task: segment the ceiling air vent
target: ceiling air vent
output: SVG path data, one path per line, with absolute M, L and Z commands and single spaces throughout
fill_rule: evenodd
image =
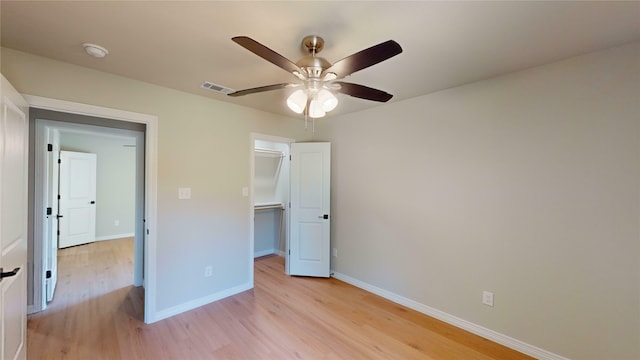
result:
M 201 84 L 201 88 L 225 94 L 233 93 L 234 91 L 235 90 L 219 85 L 206 81 Z

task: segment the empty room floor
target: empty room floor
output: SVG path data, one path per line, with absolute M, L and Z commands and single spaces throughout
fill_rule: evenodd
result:
M 527 356 L 337 280 L 294 277 L 284 275 L 284 258 L 269 255 L 255 261 L 255 288 L 233 296 L 149 325 L 143 323 L 143 289 L 132 287 L 133 269 L 133 238 L 92 243 L 59 251 L 59 280 L 54 300 L 45 311 L 28 317 L 28 359 L 343 359 L 532 359 Z

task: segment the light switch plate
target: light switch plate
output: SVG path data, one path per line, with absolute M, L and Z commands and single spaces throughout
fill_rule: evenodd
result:
M 242 190 L 242 195 L 243 197 L 247 197 L 249 195 L 249 191 L 248 187 L 243 187 Z
M 190 199 L 191 197 L 191 189 L 189 188 L 179 188 L 178 191 L 178 199 Z
M 494 293 L 489 291 L 483 291 L 482 297 L 482 301 L 485 305 L 493 307 L 494 305 Z

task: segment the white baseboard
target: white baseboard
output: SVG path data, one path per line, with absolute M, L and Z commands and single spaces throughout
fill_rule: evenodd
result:
M 39 312 L 43 310 L 35 305 L 28 305 L 27 308 L 27 315 L 33 314 Z
M 274 254 L 278 253 L 277 252 L 275 249 L 265 249 L 267 250 L 255 251 L 254 252 L 254 258 Z
M 482 337 L 541 360 L 570 360 L 564 357 L 539 348 L 508 336 L 457 317 L 447 313 L 412 300 L 340 273 L 332 271 L 333 275 L 336 279 L 340 280 L 412 309 L 460 328 Z
M 262 257 L 263 256 L 275 254 L 276 255 L 283 257 L 285 256 L 285 253 L 286 252 L 275 249 L 269 249 L 265 250 L 259 251 L 254 252 L 254 258 Z
M 194 300 L 156 312 L 154 318 L 150 323 L 162 320 L 170 317 L 199 307 L 245 291 L 253 288 L 253 284 L 247 283 L 228 289 Z
M 136 235 L 133 233 L 128 233 L 124 234 L 109 235 L 97 237 L 96 236 L 95 241 L 101 241 L 117 239 L 130 237 L 134 237 Z

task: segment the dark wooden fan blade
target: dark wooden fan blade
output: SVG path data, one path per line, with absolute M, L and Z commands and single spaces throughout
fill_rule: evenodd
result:
M 343 78 L 353 73 L 381 62 L 401 53 L 403 51 L 400 45 L 392 39 L 361 51 L 338 61 L 323 72 L 323 75 L 330 72 L 335 73 L 338 78 Z
M 291 73 L 295 71 L 302 73 L 302 70 L 297 65 L 281 55 L 250 38 L 245 36 L 232 37 L 232 40 L 246 49 L 279 67 Z
M 284 83 L 280 83 L 282 84 L 276 84 L 259 87 L 242 90 L 236 91 L 232 93 L 229 93 L 228 96 L 236 97 L 255 93 L 270 91 L 275 90 L 282 89 L 286 87 L 292 86 L 295 84 Z
M 333 82 L 333 84 L 339 84 L 340 88 L 335 90 L 338 92 L 355 97 L 364 99 L 369 100 L 381 102 L 386 102 L 391 99 L 393 95 L 380 90 L 353 83 L 339 82 Z

